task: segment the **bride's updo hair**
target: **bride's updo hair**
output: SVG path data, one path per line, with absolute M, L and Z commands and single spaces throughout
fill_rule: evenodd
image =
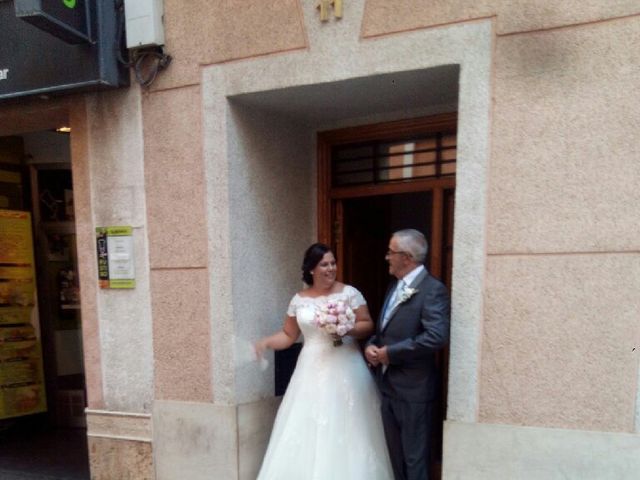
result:
M 311 272 L 318 264 L 321 261 L 325 254 L 332 251 L 330 247 L 322 243 L 313 243 L 305 252 L 302 265 L 302 270 L 303 274 L 302 278 L 305 283 L 310 286 L 313 285 L 313 276 Z

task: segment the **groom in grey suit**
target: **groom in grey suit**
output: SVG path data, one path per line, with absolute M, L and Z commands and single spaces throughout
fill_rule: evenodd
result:
M 367 343 L 365 354 L 367 362 L 376 368 L 376 381 L 382 396 L 381 411 L 386 439 L 396 480 L 428 480 L 430 429 L 433 403 L 437 389 L 436 352 L 447 344 L 449 332 L 450 310 L 449 295 L 445 286 L 429 274 L 423 265 L 428 249 L 425 237 L 418 230 L 408 229 L 395 232 L 391 238 L 386 256 L 390 273 L 396 279 L 389 287 L 376 328 L 376 333 Z

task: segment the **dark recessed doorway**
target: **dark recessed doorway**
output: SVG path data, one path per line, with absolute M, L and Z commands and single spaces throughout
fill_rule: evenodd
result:
M 0 479 L 60 479 L 81 480 L 90 479 L 85 415 L 86 395 L 82 341 L 82 323 L 79 291 L 76 237 L 69 135 L 51 130 L 0 138 L 0 325 L 0 404 Z
M 387 264 L 384 257 L 391 234 L 399 229 L 412 228 L 421 231 L 429 241 L 429 252 L 425 264 L 430 273 L 451 287 L 456 158 L 457 154 L 456 127 L 456 114 L 444 114 L 438 116 L 323 132 L 318 135 L 318 228 L 320 241 L 331 245 L 338 257 L 339 279 L 358 288 L 364 294 L 373 317 L 377 319 L 390 279 Z M 446 408 L 448 369 L 448 348 L 440 352 L 438 359 L 441 389 L 435 407 L 435 418 L 432 443 L 431 474 L 434 479 L 441 478 L 443 423 L 446 417 Z

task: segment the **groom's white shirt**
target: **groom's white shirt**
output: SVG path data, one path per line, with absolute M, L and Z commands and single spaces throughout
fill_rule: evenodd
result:
M 396 305 L 397 299 L 399 295 L 402 288 L 409 287 L 415 279 L 425 268 L 423 265 L 419 265 L 400 279 L 399 278 L 395 289 L 390 298 L 383 315 L 382 324 L 382 329 L 386 326 L 390 318 L 392 312 Z
M 405 275 L 401 280 L 405 283 L 406 286 L 410 286 L 418 275 L 426 268 L 422 265 L 420 265 L 414 269 L 410 272 Z

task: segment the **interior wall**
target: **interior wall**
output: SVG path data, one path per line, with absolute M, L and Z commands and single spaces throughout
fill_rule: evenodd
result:
M 316 239 L 315 196 L 315 159 L 313 132 L 306 127 L 272 113 L 237 105 L 231 107 L 229 147 L 229 206 L 232 219 L 231 230 L 232 285 L 234 312 L 235 386 L 237 403 L 248 403 L 273 392 L 274 365 L 272 352 L 268 354 L 269 364 L 265 372 L 256 367 L 252 347 L 253 342 L 280 329 L 290 299 L 302 286 L 300 268 L 303 252 Z
M 69 142 L 69 136 L 53 131 L 42 131 L 40 132 L 34 132 L 26 133 L 22 136 L 24 140 L 25 153 L 30 156 L 29 163 L 66 163 L 70 164 L 71 160 Z
M 44 131 L 30 132 L 21 135 L 24 142 L 25 161 L 28 165 L 47 164 L 63 164 L 71 168 L 70 138 L 68 134 L 60 134 L 52 128 Z M 62 329 L 51 332 L 54 334 L 55 358 L 45 359 L 45 361 L 55 361 L 56 367 L 56 372 L 58 376 L 84 373 L 82 346 L 81 329 Z M 74 252 L 74 257 L 78 254 Z

